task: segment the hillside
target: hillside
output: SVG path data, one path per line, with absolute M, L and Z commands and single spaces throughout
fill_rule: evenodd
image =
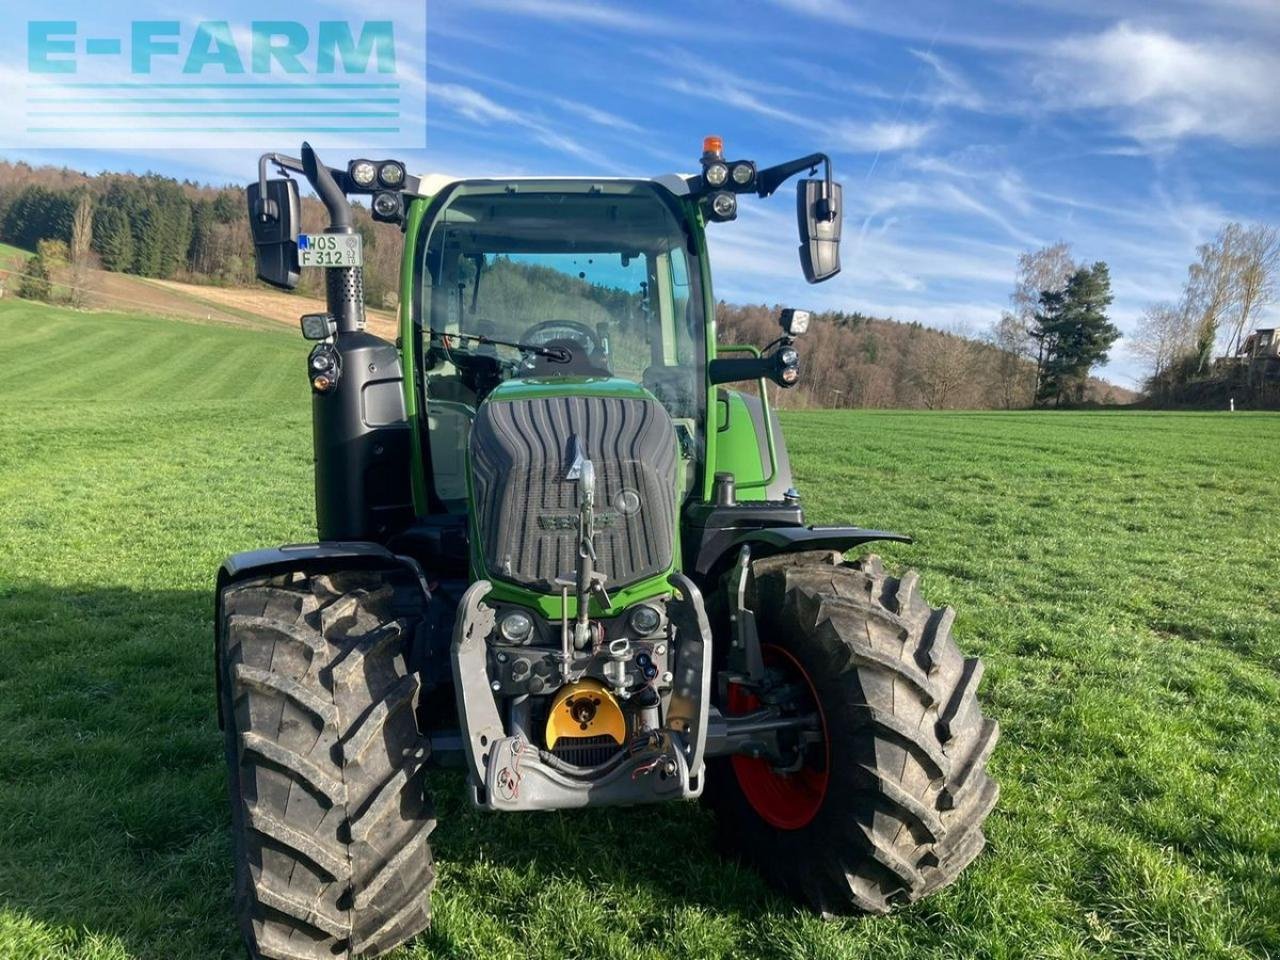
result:
M 1034 384 L 1034 365 L 982 341 L 922 326 L 853 313 L 830 311 L 816 314 L 810 330 L 798 343 L 804 369 L 800 384 L 792 390 L 774 392 L 783 407 L 937 409 L 1015 409 L 1029 406 Z M 721 302 L 716 310 L 719 342 L 763 345 L 777 336 L 780 306 L 737 306 Z M 1141 395 L 1093 376 L 1086 387 L 1087 404 L 1130 404 Z
M 326 307 L 323 299 L 299 293 L 287 293 L 255 283 L 238 286 L 224 286 L 148 278 L 89 267 L 74 277 L 68 267 L 53 270 L 54 296 L 63 301 L 74 299 L 82 308 L 222 323 L 253 328 L 276 327 L 282 324 L 296 329 L 299 316 L 306 313 L 323 312 Z M 0 243 L 0 291 L 8 296 L 17 290 L 31 253 Z M 372 333 L 393 339 L 396 334 L 396 317 L 393 311 L 368 309 L 367 325 Z
M 212 187 L 151 175 L 87 175 L 73 170 L 0 162 L 0 241 L 14 245 L 0 252 L 0 281 L 16 292 L 28 251 L 50 240 L 63 251 L 83 250 L 74 267 L 51 265 L 52 300 L 80 306 L 240 324 L 295 323 L 299 315 L 324 309 L 321 272 L 305 270 L 299 290 L 291 296 L 256 283 L 244 195 L 239 187 Z M 797 389 L 779 393 L 782 406 L 953 409 L 995 409 L 1029 407 L 1034 383 L 1032 365 L 991 345 L 951 333 L 847 310 L 820 313 L 801 346 L 805 373 Z M 396 226 L 373 223 L 365 209 L 357 206 L 357 225 L 366 240 L 365 291 L 371 305 L 370 328 L 383 336 L 394 336 L 401 237 Z M 721 304 L 717 312 L 721 342 L 762 345 L 775 339 L 777 307 Z M 1089 381 L 1085 401 L 1095 404 L 1131 404 L 1139 395 L 1096 378 Z M 319 230 L 325 216 L 318 200 L 303 201 L 303 229 Z M 598 286 L 580 294 L 605 304 L 618 293 Z

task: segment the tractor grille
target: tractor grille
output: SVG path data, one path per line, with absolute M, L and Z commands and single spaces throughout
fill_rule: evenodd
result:
M 489 402 L 481 407 L 470 435 L 477 526 L 488 575 L 546 592 L 558 592 L 553 581 L 576 569 L 580 483 L 565 478 L 576 451 L 592 461 L 596 470 L 595 545 L 598 570 L 606 575 L 609 591 L 660 573 L 671 565 L 674 547 L 676 444 L 673 426 L 664 408 L 653 399 L 577 396 Z
M 621 748 L 610 736 L 605 735 L 582 737 L 559 737 L 550 752 L 559 759 L 579 767 L 593 767 L 605 762 L 615 755 Z

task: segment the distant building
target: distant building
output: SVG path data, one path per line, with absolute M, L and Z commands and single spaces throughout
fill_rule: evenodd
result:
M 1280 381 L 1280 336 L 1275 328 L 1259 329 L 1249 334 L 1236 355 L 1247 365 L 1249 383 L 1255 383 L 1272 380 Z

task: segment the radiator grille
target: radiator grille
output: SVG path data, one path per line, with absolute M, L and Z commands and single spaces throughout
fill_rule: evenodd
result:
M 653 399 L 570 396 L 485 403 L 479 411 L 470 438 L 477 525 L 488 575 L 547 592 L 556 592 L 553 581 L 575 569 L 580 483 L 564 479 L 576 444 L 593 463 L 596 471 L 596 567 L 607 576 L 606 588 L 615 589 L 660 573 L 671 565 L 674 547 L 676 444 L 673 426 L 664 408 Z

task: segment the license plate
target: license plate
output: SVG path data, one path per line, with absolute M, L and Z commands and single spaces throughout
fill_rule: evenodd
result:
M 362 236 L 358 234 L 321 234 L 319 235 L 299 235 L 297 241 L 300 267 L 344 268 L 362 266 L 363 262 Z

